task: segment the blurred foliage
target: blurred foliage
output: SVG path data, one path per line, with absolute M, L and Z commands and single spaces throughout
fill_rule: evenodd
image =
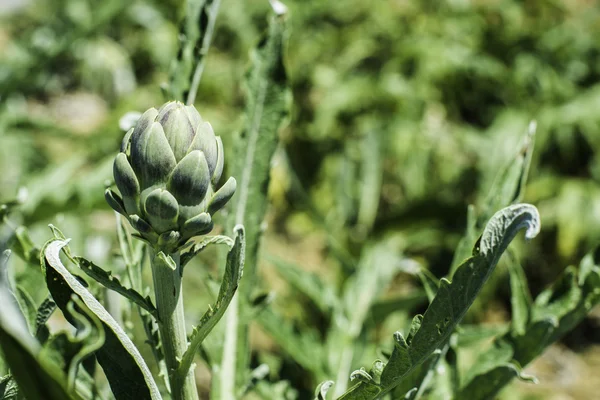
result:
M 263 253 L 300 264 L 339 291 L 358 267 L 366 243 L 393 237 L 396 252 L 404 256 L 405 270 L 424 268 L 438 278 L 448 274 L 455 248 L 467 225 L 467 205 L 483 201 L 499 168 L 511 159 L 531 119 L 538 120 L 538 129 L 528 185 L 523 200 L 539 207 L 543 231 L 530 245 L 517 247 L 534 297 L 558 277 L 566 265 L 575 264 L 600 240 L 600 113 L 600 7 L 593 1 L 524 0 L 366 1 L 289 1 L 289 43 L 286 60 L 293 96 L 292 114 L 275 157 L 270 188 L 271 203 Z M 45 225 L 57 222 L 69 237 L 81 238 L 70 246 L 96 263 L 113 263 L 113 271 L 122 271 L 123 265 L 113 259 L 115 221 L 101 194 L 111 176 L 112 159 L 122 136 L 118 121 L 127 111 L 140 111 L 164 102 L 162 89 L 179 46 L 178 25 L 184 11 L 181 2 L 150 0 L 11 0 L 0 5 L 0 204 L 12 200 L 23 187 L 29 196 L 0 230 L 0 248 L 8 247 L 15 226 L 27 224 L 38 247 L 48 236 Z M 235 131 L 240 130 L 244 104 L 242 82 L 250 51 L 266 26 L 267 1 L 234 3 L 223 0 L 195 104 L 204 118 L 210 121 L 231 155 Z M 329 314 L 302 307 L 313 303 L 283 281 L 263 256 L 263 289 L 279 292 L 273 305 L 294 328 L 315 325 L 314 337 L 325 336 Z M 314 389 L 313 379 L 257 329 L 253 337 L 255 362 L 270 365 L 272 378 L 290 379 L 302 398 Z M 467 317 L 468 322 L 502 322 L 510 316 L 509 276 L 502 268 L 486 286 L 480 302 Z M 371 363 L 375 349 L 399 326 L 409 326 L 410 315 L 423 310 L 424 301 L 415 301 L 411 308 L 373 319 L 379 329 L 368 331 L 372 345 L 355 361 L 356 367 Z M 423 297 L 418 280 L 406 273 L 395 276 L 381 302 Z M 18 278 L 25 287 L 34 288 L 43 280 L 40 270 L 15 261 Z M 195 264 L 185 285 L 196 292 L 207 279 L 207 272 Z M 188 296 L 190 317 L 197 321 L 210 295 Z M 583 328 L 594 322 L 592 316 L 575 331 L 585 344 L 600 339 Z M 208 251 L 200 258 L 215 271 L 215 252 Z M 29 289 L 38 305 L 46 295 Z M 260 383 L 256 393 L 277 393 Z M 284 394 L 288 388 L 280 382 L 276 388 Z M 317 309 L 332 307 L 326 302 Z

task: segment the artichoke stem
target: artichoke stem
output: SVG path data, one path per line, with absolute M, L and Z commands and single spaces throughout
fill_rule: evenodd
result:
M 187 375 L 183 377 L 176 373 L 179 361 L 188 347 L 183 305 L 180 259 L 179 252 L 168 255 L 159 252 L 153 257 L 152 268 L 156 305 L 159 317 L 159 329 L 162 346 L 169 377 L 171 392 L 173 400 L 199 400 L 193 368 L 189 371 Z

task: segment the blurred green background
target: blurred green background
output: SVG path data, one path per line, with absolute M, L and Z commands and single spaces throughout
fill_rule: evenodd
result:
M 286 59 L 293 97 L 292 112 L 273 163 L 270 206 L 262 254 L 295 262 L 339 286 L 367 241 L 394 235 L 403 253 L 438 277 L 447 275 L 456 246 L 466 227 L 467 205 L 483 200 L 497 171 L 509 161 L 533 118 L 538 124 L 534 154 L 524 201 L 537 205 L 542 217 L 542 234 L 532 242 L 516 246 L 534 296 L 600 241 L 600 27 L 600 4 L 587 0 L 469 0 L 289 1 L 289 36 Z M 59 226 L 79 253 L 118 272 L 121 267 L 115 257 L 114 212 L 104 203 L 103 190 L 112 178 L 112 161 L 124 133 L 118 122 L 128 111 L 142 111 L 167 101 L 161 90 L 178 47 L 178 23 L 184 11 L 177 1 L 68 0 L 3 0 L 0 4 L 0 203 L 27 192 L 27 199 L 13 220 L 30 228 L 38 245 L 49 237 L 48 222 Z M 249 57 L 267 23 L 268 1 L 238 2 L 223 0 L 195 107 L 230 149 L 243 121 L 243 76 Z M 600 310 L 596 310 L 578 328 L 525 370 L 539 377 L 541 385 L 512 384 L 506 398 L 596 399 L 600 384 L 594 373 L 600 365 Z M 473 322 L 500 322 L 510 319 L 509 288 L 506 270 L 500 266 L 466 320 Z M 266 259 L 261 265 L 265 289 L 278 291 L 276 305 L 290 319 L 318 327 L 322 322 L 305 307 L 306 300 L 289 288 Z M 278 366 L 273 373 L 304 390 L 310 390 L 301 372 L 258 326 L 251 332 L 258 360 Z M 204 266 L 216 269 L 215 252 L 208 252 L 188 274 L 186 300 L 191 321 L 197 320 L 208 301 L 203 294 Z M 419 282 L 409 274 L 398 277 L 390 290 L 409 290 Z M 388 342 L 395 327 L 383 328 L 380 339 Z M 41 277 L 22 267 L 22 273 L 34 283 Z M 209 385 L 207 371 L 199 368 L 200 384 Z M 10 226 L 0 232 L 2 244 L 11 237 Z

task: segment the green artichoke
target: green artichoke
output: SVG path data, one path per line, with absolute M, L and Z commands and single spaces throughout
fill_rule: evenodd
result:
M 223 146 L 220 137 L 216 137 L 210 124 L 203 120 L 194 106 L 187 106 L 179 102 L 168 102 L 158 110 L 151 108 L 142 115 L 134 127 L 127 132 L 123 140 L 120 152 L 115 159 L 113 170 L 115 182 L 121 196 L 108 188 L 105 193 L 106 200 L 113 209 L 126 217 L 142 238 L 156 248 L 171 253 L 176 251 L 192 237 L 209 233 L 213 229 L 212 215 L 230 200 L 236 190 L 236 180 L 231 176 L 219 190 L 213 190 L 222 175 L 224 160 Z

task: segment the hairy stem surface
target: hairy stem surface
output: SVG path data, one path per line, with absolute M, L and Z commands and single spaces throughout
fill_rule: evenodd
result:
M 187 348 L 187 340 L 183 304 L 180 259 L 180 254 L 176 253 L 169 255 L 158 253 L 153 258 L 152 265 L 155 294 L 159 318 L 159 330 L 170 382 L 172 396 L 174 400 L 198 400 L 198 396 L 196 388 L 194 373 L 192 369 L 183 377 L 175 373 L 180 360 Z

